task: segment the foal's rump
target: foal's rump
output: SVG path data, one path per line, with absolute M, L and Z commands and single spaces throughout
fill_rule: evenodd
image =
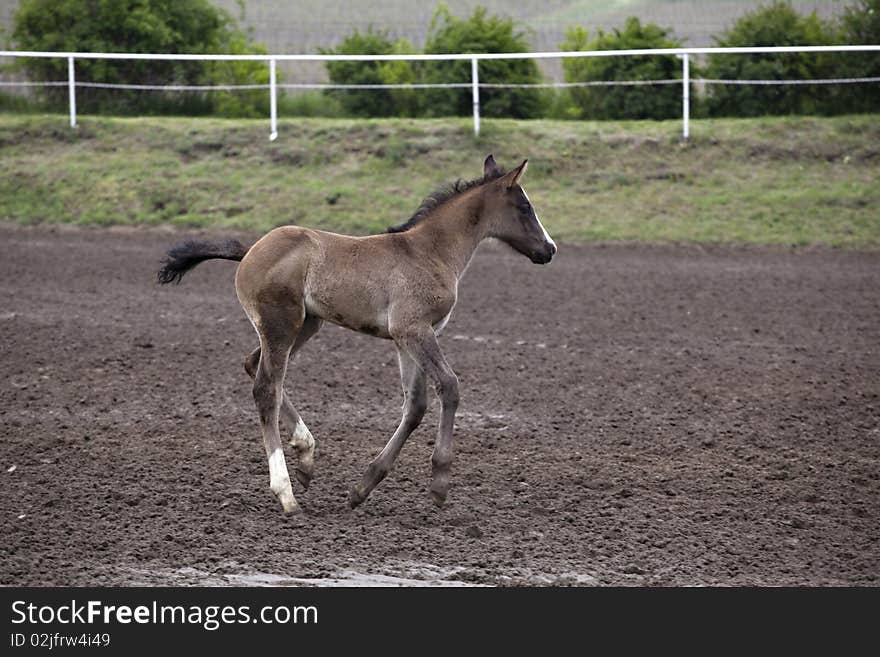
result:
M 263 281 L 284 277 L 289 284 L 291 269 L 304 269 L 314 252 L 317 245 L 316 231 L 296 226 L 283 226 L 272 230 L 259 239 L 250 249 L 239 268 L 237 278 L 251 278 Z M 282 270 L 287 270 L 286 276 Z

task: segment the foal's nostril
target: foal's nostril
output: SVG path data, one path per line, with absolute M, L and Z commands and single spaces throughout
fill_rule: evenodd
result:
M 557 252 L 557 248 L 554 242 L 550 241 L 545 241 L 541 246 L 541 248 L 537 249 L 529 258 L 534 262 L 540 264 L 545 264 L 549 263 Z

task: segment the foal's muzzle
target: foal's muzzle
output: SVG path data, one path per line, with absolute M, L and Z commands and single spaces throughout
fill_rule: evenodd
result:
M 531 261 L 536 264 L 545 264 L 549 263 L 557 252 L 557 248 L 554 242 L 547 242 L 542 245 L 542 248 L 530 257 Z

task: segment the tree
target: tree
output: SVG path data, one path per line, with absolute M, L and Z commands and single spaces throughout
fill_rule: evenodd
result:
M 433 15 L 425 47 L 425 53 L 483 53 L 528 52 L 532 49 L 524 32 L 517 31 L 513 20 L 489 15 L 485 8 L 478 7 L 469 19 L 461 19 L 453 16 L 446 5 L 441 3 Z M 519 118 L 533 118 L 541 115 L 544 107 L 544 95 L 536 88 L 481 88 L 480 92 L 481 114 L 488 117 Z M 511 60 L 484 60 L 479 63 L 479 79 L 481 83 L 537 84 L 541 82 L 541 75 L 534 59 L 515 59 Z M 432 116 L 455 115 L 469 115 L 472 111 L 471 88 L 450 90 L 438 89 L 426 93 L 426 112 Z M 466 61 L 424 62 L 422 78 L 427 83 L 465 83 L 471 81 L 471 61 Z
M 43 51 L 216 54 L 264 52 L 254 46 L 229 14 L 215 7 L 207 0 L 22 0 L 13 20 L 12 39 L 19 49 Z M 179 84 L 192 85 L 245 83 L 259 84 L 267 82 L 266 66 L 259 62 L 236 62 L 214 63 L 193 61 L 101 60 L 78 59 L 76 63 L 77 81 L 88 82 L 163 85 Z M 79 89 L 77 96 L 78 107 L 91 112 L 106 111 L 140 113 L 173 112 L 202 113 L 225 107 L 237 113 L 250 114 L 257 105 L 267 103 L 264 99 L 231 102 L 232 94 L 212 92 L 201 93 L 149 92 L 133 90 L 117 90 Z M 22 64 L 29 78 L 36 80 L 66 80 L 68 62 L 58 59 L 23 59 Z M 46 88 L 45 99 L 51 104 L 64 103 L 66 89 Z
M 328 95 L 337 99 L 348 114 L 359 117 L 414 116 L 419 113 L 419 96 L 414 89 L 368 89 L 362 90 L 332 89 L 325 91 Z M 416 72 L 409 61 L 327 61 L 326 66 L 330 80 L 334 84 L 360 85 L 373 84 L 403 84 L 416 82 Z M 337 48 L 328 50 L 321 49 L 322 54 L 362 54 L 366 55 L 409 54 L 413 52 L 412 46 L 404 39 L 392 42 L 385 32 L 375 31 L 370 26 L 364 34 L 357 31 L 347 36 Z
M 744 15 L 731 28 L 715 39 L 717 46 L 732 47 L 748 46 L 829 45 L 834 39 L 834 32 L 831 26 L 819 19 L 815 12 L 805 16 L 797 13 L 789 3 L 776 0 L 771 4 Z M 817 112 L 827 105 L 829 90 L 819 85 L 723 85 L 709 85 L 707 103 L 710 114 L 718 116 L 756 116 L 768 114 L 803 114 Z M 712 79 L 809 79 L 833 77 L 833 58 L 821 53 L 763 53 L 751 55 L 709 55 L 705 76 Z
M 681 109 L 681 87 L 677 85 L 651 85 L 647 86 L 611 86 L 571 87 L 571 96 L 580 111 L 582 118 L 599 119 L 663 119 L 679 116 Z M 681 78 L 681 62 L 673 56 L 628 56 L 614 57 L 568 58 L 562 62 L 566 82 L 676 79 Z M 561 46 L 564 51 L 615 50 L 681 47 L 681 42 L 670 36 L 670 31 L 653 24 L 642 25 L 637 17 L 629 17 L 623 30 L 614 29 L 610 34 L 598 29 L 594 38 L 589 40 L 588 31 L 581 27 L 570 28 L 566 33 L 566 40 Z

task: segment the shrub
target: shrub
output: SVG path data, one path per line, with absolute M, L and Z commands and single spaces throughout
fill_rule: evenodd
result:
M 346 115 L 337 98 L 329 96 L 324 92 L 316 90 L 308 90 L 298 93 L 286 94 L 283 99 L 279 99 L 279 106 L 278 111 L 280 116 L 338 118 Z
M 215 7 L 207 0 L 22 0 L 13 20 L 12 38 L 18 49 L 48 51 L 185 53 L 198 54 L 259 52 L 229 14 Z M 260 62 L 226 62 L 119 60 L 98 60 L 78 59 L 76 63 L 77 81 L 158 85 L 182 84 L 191 85 L 245 83 L 263 83 L 268 79 L 267 66 Z M 231 93 L 151 92 L 132 90 L 103 90 L 80 88 L 77 94 L 78 107 L 87 112 L 154 113 L 206 113 L 216 110 L 247 115 L 263 110 L 266 93 L 232 97 Z M 67 80 L 67 61 L 59 59 L 24 59 L 19 62 L 30 79 L 37 81 Z M 65 103 L 67 90 L 63 88 L 43 88 L 43 99 L 57 108 Z
M 268 90 L 261 89 L 253 90 L 223 91 L 211 91 L 209 98 L 214 113 L 226 117 L 255 118 L 268 116 L 270 102 Z M 261 61 L 215 61 L 205 63 L 205 71 L 204 78 L 214 84 L 243 85 L 268 85 L 270 81 L 269 63 Z M 230 54 L 267 54 L 265 46 L 249 43 L 246 34 L 240 30 L 234 30 L 229 35 L 225 51 Z M 279 88 L 278 93 L 279 99 L 283 94 Z M 280 82 L 280 75 L 275 76 Z
M 840 31 L 840 42 L 855 45 L 880 43 L 880 0 L 859 0 L 856 4 L 846 8 L 841 18 Z M 880 82 L 842 85 L 835 90 L 836 112 L 876 112 L 880 107 Z M 839 77 L 880 77 L 880 52 L 851 53 L 839 53 L 834 58 Z
M 715 39 L 716 45 L 728 47 L 755 46 L 826 45 L 834 41 L 834 32 L 831 26 L 819 19 L 815 12 L 805 16 L 797 13 L 788 2 L 776 1 L 743 16 L 731 28 Z M 756 116 L 770 114 L 801 114 L 817 112 L 828 105 L 828 96 L 831 90 L 818 85 L 716 85 L 709 85 L 706 101 L 709 113 L 716 116 Z M 802 79 L 833 77 L 832 57 L 822 53 L 798 53 L 766 54 L 750 55 L 709 55 L 705 76 L 711 79 Z
M 531 48 L 525 33 L 517 31 L 513 20 L 489 15 L 485 8 L 478 7 L 469 19 L 461 19 L 453 16 L 444 4 L 440 4 L 434 14 L 425 46 L 425 53 L 468 53 L 529 52 Z M 542 115 L 547 95 L 534 88 L 484 89 L 480 90 L 481 115 L 488 117 L 515 118 L 533 118 Z M 541 75 L 534 59 L 516 59 L 512 60 L 484 60 L 479 63 L 479 79 L 481 83 L 501 83 L 534 84 L 541 82 Z M 426 112 L 433 116 L 456 115 L 469 115 L 472 111 L 472 93 L 470 88 L 446 90 L 439 89 L 426 92 Z M 422 68 L 422 79 L 429 83 L 458 83 L 471 81 L 471 61 L 464 60 L 444 62 L 426 62 Z
M 325 92 L 329 97 L 336 99 L 348 115 L 360 117 L 415 116 L 419 110 L 419 98 L 415 89 L 368 89 L 362 90 L 332 89 Z M 407 61 L 329 61 L 326 65 L 330 81 L 335 84 L 400 84 L 416 82 L 416 73 L 411 63 Z M 408 54 L 413 52 L 412 46 L 404 39 L 392 42 L 386 33 L 369 28 L 364 34 L 357 31 L 346 37 L 336 49 L 320 50 L 325 54 L 363 54 L 367 55 Z
M 680 115 L 681 89 L 679 85 L 652 85 L 648 86 L 615 86 L 571 87 L 570 93 L 583 118 L 598 119 L 665 119 Z M 681 62 L 674 56 L 651 56 L 569 58 L 562 61 L 566 82 L 672 79 L 681 78 Z M 670 36 L 670 31 L 653 24 L 642 25 L 637 17 L 629 17 L 623 30 L 614 29 L 610 34 L 598 29 L 594 38 L 589 40 L 588 31 L 580 27 L 570 28 L 566 33 L 566 40 L 561 46 L 565 51 L 614 50 L 681 47 L 681 42 Z
M 566 88 L 562 88 L 555 91 L 551 89 L 546 91 L 547 95 L 546 105 L 545 118 L 557 120 L 577 120 L 581 118 L 581 110 L 574 100 L 570 89 Z

